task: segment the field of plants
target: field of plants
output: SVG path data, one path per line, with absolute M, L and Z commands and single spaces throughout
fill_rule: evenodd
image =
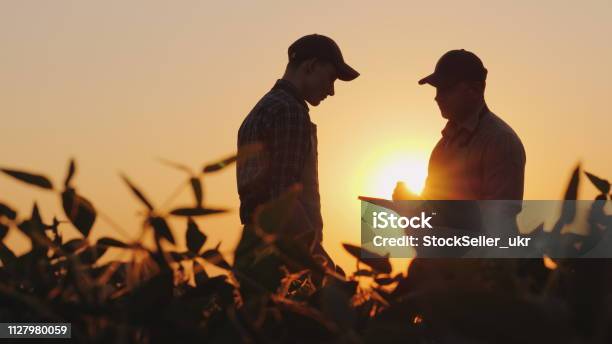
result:
M 72 324 L 72 339 L 79 342 L 122 343 L 192 342 L 301 343 L 318 342 L 365 343 L 397 342 L 412 343 L 612 343 L 612 262 L 605 259 L 551 259 L 557 249 L 587 250 L 600 240 L 611 240 L 612 216 L 604 212 L 604 204 L 610 197 L 610 183 L 577 167 L 566 188 L 565 200 L 577 200 L 580 181 L 584 175 L 600 192 L 590 211 L 588 236 L 562 233 L 563 226 L 573 220 L 576 210 L 570 206 L 564 207 L 556 225 L 546 232 L 541 225 L 530 234 L 533 238 L 552 237 L 564 247 L 542 247 L 542 259 L 415 259 L 406 272 L 393 274 L 388 257 L 363 259 L 361 247 L 344 244 L 344 248 L 355 257 L 356 270 L 347 276 L 342 269 L 326 266 L 323 260 L 310 254 L 308 237 L 297 241 L 285 232 L 292 205 L 301 189 L 297 187 L 257 210 L 254 227 L 244 231 L 233 260 L 226 257 L 216 248 L 203 249 L 209 235 L 199 228 L 194 219 L 226 211 L 206 207 L 201 177 L 232 165 L 237 158 L 233 156 L 196 171 L 168 162 L 190 174 L 185 183 L 193 192 L 193 206 L 161 212 L 131 178 L 120 176 L 143 208 L 142 237 L 153 235 L 152 246 L 143 241 L 125 242 L 107 236 L 94 241 L 88 239 L 99 216 L 93 203 L 78 192 L 76 163 L 70 161 L 64 182 L 57 184 L 41 174 L 2 168 L 3 173 L 47 192 L 56 192 L 65 213 L 43 219 L 36 203 L 28 214 L 17 212 L 5 194 L 0 201 L 0 240 L 10 231 L 20 231 L 30 238 L 32 249 L 17 257 L 11 248 L 0 242 L 0 322 L 68 322 Z M 130 259 L 118 261 L 104 259 L 105 252 L 120 249 Z M 82 237 L 66 241 L 62 235 L 62 227 L 74 226 Z M 184 228 L 171 228 L 168 220 L 171 216 L 184 219 Z M 207 264 L 225 270 L 224 274 L 212 276 L 207 273 Z M 187 248 L 175 245 L 175 235 L 185 235 Z

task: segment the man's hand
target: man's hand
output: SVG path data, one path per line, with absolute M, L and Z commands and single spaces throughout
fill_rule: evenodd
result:
M 365 196 L 358 196 L 358 200 L 364 201 L 385 208 L 394 212 L 401 216 L 405 216 L 410 217 L 422 210 L 423 202 L 425 201 L 421 201 L 413 200 L 416 202 L 403 202 Z
M 393 192 L 392 199 L 395 200 L 417 200 L 421 198 L 416 194 L 409 190 L 409 189 L 404 182 L 400 181 L 398 181 L 395 188 Z

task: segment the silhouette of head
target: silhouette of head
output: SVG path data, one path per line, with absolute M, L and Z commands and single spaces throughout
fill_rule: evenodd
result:
M 452 120 L 460 119 L 464 116 L 472 111 L 484 101 L 484 92 L 486 85 L 487 70 L 484 66 L 482 62 L 474 53 L 462 49 L 460 50 L 452 50 L 444 54 L 439 60 L 436 65 L 433 73 L 423 79 L 419 80 L 419 84 L 430 84 L 436 88 L 436 95 L 435 99 L 439 107 L 443 117 Z
M 328 96 L 334 96 L 334 83 L 336 79 L 347 81 L 353 80 L 359 76 L 358 72 L 345 63 L 341 52 L 337 44 L 330 38 L 322 35 L 312 34 L 300 38 L 291 45 L 288 50 L 289 61 L 287 67 L 284 78 L 290 80 L 309 104 L 316 106 Z

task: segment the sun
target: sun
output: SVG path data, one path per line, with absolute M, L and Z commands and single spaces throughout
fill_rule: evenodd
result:
M 397 182 L 401 181 L 404 182 L 410 191 L 416 194 L 420 194 L 423 190 L 427 174 L 427 168 L 428 160 L 426 154 L 419 152 L 404 152 L 398 151 L 385 154 L 379 157 L 377 161 L 370 165 L 370 172 L 366 177 L 365 193 L 369 196 L 378 197 L 390 199 Z

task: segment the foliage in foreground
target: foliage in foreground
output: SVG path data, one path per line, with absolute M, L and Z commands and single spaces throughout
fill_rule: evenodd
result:
M 542 248 L 543 259 L 485 260 L 415 259 L 406 273 L 393 274 L 388 258 L 362 259 L 362 248 L 347 244 L 343 247 L 357 259 L 357 271 L 347 277 L 341 269 L 335 269 L 308 253 L 308 239 L 296 240 L 284 231 L 288 210 L 300 189 L 293 190 L 257 210 L 255 229 L 244 232 L 234 263 L 230 265 L 218 248 L 204 249 L 208 237 L 193 219 L 225 211 L 204 207 L 203 175 L 220 170 L 234 162 L 235 156 L 207 166 L 199 174 L 177 163 L 165 162 L 189 173 L 187 183 L 193 192 L 194 205 L 166 211 L 156 207 L 132 181 L 122 174 L 122 179 L 144 208 L 141 240 L 129 243 L 104 236 L 94 242 L 88 238 L 99 215 L 92 203 L 79 193 L 73 183 L 77 166 L 71 161 L 61 191 L 45 176 L 8 169 L 0 169 L 6 174 L 39 188 L 58 193 L 66 220 L 44 219 L 35 203 L 30 215 L 23 217 L 5 203 L 0 203 L 0 322 L 71 322 L 73 338 L 83 342 L 293 342 L 393 342 L 440 343 L 472 342 L 487 343 L 586 342 L 611 343 L 612 307 L 612 264 L 607 260 L 554 260 L 545 256 L 549 248 Z M 575 217 L 575 209 L 566 206 L 552 231 L 546 232 L 539 226 L 532 236 L 559 236 L 566 246 L 577 250 L 586 249 L 593 240 L 609 240 L 612 218 L 595 202 L 589 218 L 591 232 L 586 236 L 562 234 L 560 229 Z M 18 257 L 2 241 L 9 230 L 19 230 L 31 240 L 31 251 Z M 175 246 L 175 233 L 167 221 L 171 216 L 184 218 L 187 249 Z M 609 199 L 610 183 L 585 171 L 589 179 L 601 193 L 597 200 Z M 565 199 L 577 199 L 580 171 L 577 166 L 567 188 Z M 63 240 L 61 227 L 68 226 L 69 221 L 81 234 L 80 239 Z M 126 260 L 101 259 L 108 250 L 117 250 L 130 257 Z M 204 267 L 208 264 L 223 269 L 227 273 L 209 277 Z M 146 246 L 142 238 L 151 233 L 154 239 L 152 247 Z

